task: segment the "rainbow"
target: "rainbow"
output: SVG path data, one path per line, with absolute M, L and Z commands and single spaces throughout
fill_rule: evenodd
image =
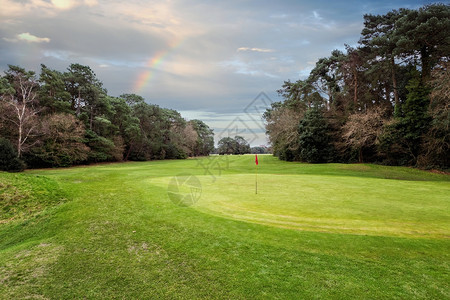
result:
M 145 67 L 146 69 L 139 74 L 135 82 L 133 87 L 133 91 L 138 94 L 147 86 L 154 76 L 155 72 L 154 72 L 163 62 L 171 53 L 181 45 L 182 41 L 180 40 L 169 44 L 167 49 L 162 51 L 157 52 L 157 53 L 145 62 Z

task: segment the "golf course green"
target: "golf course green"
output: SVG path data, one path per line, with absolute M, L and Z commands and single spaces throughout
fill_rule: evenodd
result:
M 308 164 L 284 162 L 270 155 L 258 155 L 259 165 L 255 165 L 255 155 L 215 156 L 196 159 L 105 164 L 59 169 L 30 170 L 20 174 L 0 172 L 0 299 L 306 299 L 450 299 L 450 176 L 416 169 L 365 164 Z

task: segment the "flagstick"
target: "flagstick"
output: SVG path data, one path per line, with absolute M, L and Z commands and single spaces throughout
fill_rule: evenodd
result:
M 257 185 L 257 176 L 258 172 L 257 171 L 258 167 L 257 163 L 255 166 L 256 170 L 255 183 L 255 194 L 257 194 L 257 188 L 258 190 Z

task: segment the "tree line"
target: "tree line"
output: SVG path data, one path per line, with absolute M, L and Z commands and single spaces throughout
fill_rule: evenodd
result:
M 233 138 L 229 137 L 225 137 L 218 141 L 218 147 L 215 151 L 220 155 L 239 155 L 251 153 L 251 148 L 248 142 L 241 136 L 236 136 Z
M 99 79 L 90 67 L 78 64 L 71 64 L 65 72 L 55 71 L 42 64 L 39 76 L 18 66 L 10 65 L 4 76 L 0 76 L 0 170 L 19 170 L 25 167 L 57 167 L 100 162 L 130 160 L 177 159 L 192 156 L 208 155 L 214 148 L 213 130 L 200 120 L 186 121 L 176 110 L 164 108 L 145 102 L 143 97 L 135 94 L 124 94 L 118 97 L 110 96 Z
M 415 9 L 405 9 L 393 10 L 383 15 L 364 15 L 364 26 L 357 47 L 345 46 L 345 51 L 334 50 L 329 57 L 318 59 L 308 78 L 294 82 L 286 81 L 278 92 L 284 101 L 276 102 L 264 113 L 266 130 L 275 155 L 283 160 L 313 162 L 374 162 L 392 165 L 403 165 L 433 168 L 449 169 L 450 116 L 449 107 L 450 85 L 449 60 L 450 50 L 450 6 L 445 4 L 434 4 Z

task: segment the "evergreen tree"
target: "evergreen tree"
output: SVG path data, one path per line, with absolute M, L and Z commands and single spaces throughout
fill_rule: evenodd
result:
M 46 66 L 42 64 L 41 67 L 41 72 L 39 78 L 40 87 L 39 92 L 39 101 L 41 106 L 47 110 L 43 113 L 68 113 L 73 114 L 73 111 L 71 109 L 71 97 L 70 93 L 66 90 L 64 74 L 55 70 L 51 70 Z
M 416 165 L 422 142 L 423 136 L 429 129 L 431 119 L 428 114 L 429 96 L 429 90 L 418 77 L 419 76 L 416 72 L 416 78 L 411 79 L 407 88 L 409 92 L 406 101 L 401 107 L 401 116 L 396 118 L 393 124 L 386 126 L 385 134 L 381 137 L 381 150 L 386 156 L 389 164 L 412 165 Z
M 319 163 L 328 162 L 331 158 L 333 147 L 328 133 L 329 129 L 326 121 L 320 108 L 316 107 L 313 107 L 306 112 L 298 127 L 299 135 L 299 158 L 303 161 L 313 163 Z
M 22 160 L 18 158 L 17 153 L 10 141 L 6 139 L 2 138 L 0 138 L 0 170 L 4 171 L 15 172 L 19 172 L 24 170 L 25 169 L 25 165 L 23 161 Z
M 210 154 L 214 149 L 214 134 L 212 129 L 206 124 L 203 121 L 194 119 L 188 122 L 193 125 L 193 129 L 197 132 L 198 136 L 197 142 L 194 151 L 194 155 L 197 156 L 203 155 L 205 156 Z
M 440 68 L 435 69 L 432 73 L 433 79 L 431 83 L 433 88 L 430 98 L 431 99 L 429 113 L 432 118 L 429 131 L 425 134 L 422 152 L 419 158 L 418 164 L 420 167 L 450 169 L 450 62 L 442 62 Z
M 450 26 L 450 5 L 446 4 L 433 4 L 422 7 L 417 10 L 410 10 L 397 21 L 395 25 L 395 34 L 397 38 L 397 44 L 396 53 L 404 57 L 408 56 L 414 61 L 419 53 L 421 63 L 420 67 L 422 80 L 425 84 L 430 78 L 431 71 L 435 66 L 441 57 L 446 56 L 450 53 L 450 35 L 448 34 Z

